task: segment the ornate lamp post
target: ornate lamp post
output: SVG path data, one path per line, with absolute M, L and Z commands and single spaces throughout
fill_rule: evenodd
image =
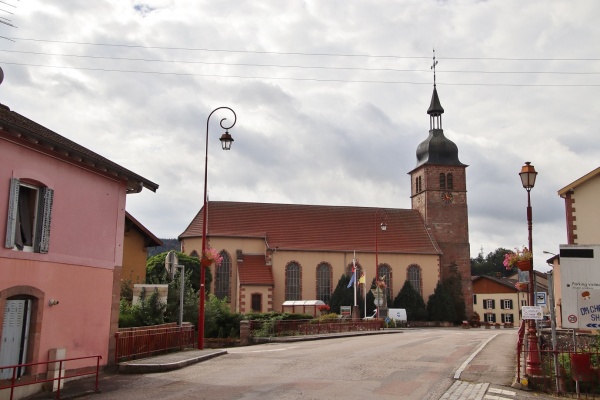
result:
M 223 150 L 230 150 L 233 139 L 227 130 L 231 128 L 236 124 L 237 117 L 234 111 L 228 107 L 218 107 L 211 112 L 207 118 L 206 129 L 205 162 L 203 210 L 203 223 L 202 246 L 202 250 L 201 257 L 203 257 L 206 249 L 207 229 L 207 175 L 208 153 L 208 137 L 210 116 L 218 110 L 222 109 L 226 109 L 232 112 L 234 116 L 234 120 L 232 124 L 228 126 L 224 126 L 223 123 L 226 119 L 226 118 L 221 119 L 220 124 L 221 128 L 225 129 L 225 133 L 222 134 L 220 138 Z M 198 324 L 198 349 L 203 349 L 204 345 L 204 330 L 205 308 L 205 284 L 206 276 L 205 267 L 201 263 L 200 268 L 200 286 Z
M 385 221 L 387 220 L 387 212 L 383 209 L 377 209 L 375 217 L 375 251 L 376 265 L 375 267 L 376 283 L 379 279 L 379 273 L 378 250 L 378 231 L 387 231 L 387 225 Z M 378 304 L 380 298 L 376 299 L 377 311 L 377 317 L 380 317 L 379 311 L 379 307 L 384 303 Z M 383 218 L 379 217 L 380 212 L 383 212 Z M 377 286 L 377 293 L 379 298 L 379 286 Z M 366 292 L 365 297 L 366 299 Z M 365 311 L 366 314 L 366 308 Z
M 538 351 L 538 341 L 535 321 L 531 318 L 528 322 L 528 352 L 526 373 L 532 376 L 538 376 L 542 375 L 541 364 Z M 527 192 L 527 199 L 528 203 L 527 208 L 528 238 L 529 251 L 533 254 L 532 245 L 532 210 L 530 196 L 530 191 L 534 186 L 537 174 L 533 165 L 526 161 L 519 174 L 523 185 Z M 531 270 L 529 272 L 529 306 L 535 305 L 533 257 L 532 258 Z

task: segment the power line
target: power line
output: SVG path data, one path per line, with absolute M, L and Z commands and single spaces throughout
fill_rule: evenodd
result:
M 97 56 L 87 55 L 64 54 L 41 52 L 10 50 L 0 49 L 0 52 L 52 56 L 78 58 L 99 59 L 125 61 L 141 61 L 146 62 L 192 64 L 233 66 L 267 67 L 284 68 L 313 69 L 334 70 L 348 70 L 363 71 L 386 72 L 429 72 L 429 70 L 417 69 L 376 68 L 356 67 L 341 67 L 319 66 L 294 65 L 272 64 L 244 63 L 209 62 L 203 61 L 173 60 L 166 60 L 143 58 L 121 57 Z M 600 72 L 574 72 L 552 71 L 494 71 L 472 70 L 441 70 L 445 73 L 466 73 L 489 74 L 545 74 L 568 75 L 599 75 Z
M 182 50 L 193 51 L 214 52 L 237 53 L 264 54 L 291 55 L 314 56 L 356 57 L 388 58 L 405 59 L 424 59 L 429 57 L 407 56 L 381 55 L 355 54 L 318 53 L 290 52 L 260 51 L 244 50 L 232 50 L 220 49 L 198 48 L 180 47 L 158 46 L 129 45 L 125 44 L 96 43 L 84 42 L 62 41 L 26 38 L 11 38 L 15 40 L 32 41 L 52 43 L 73 44 L 81 45 L 114 47 L 137 48 L 149 49 L 172 50 Z
M 125 44 L 99 43 L 83 42 L 28 38 L 20 38 L 14 37 L 10 39 L 16 40 L 40 42 L 52 43 L 86 45 L 91 46 L 122 47 L 127 48 L 157 49 L 164 50 L 181 50 L 211 52 L 236 53 L 265 54 L 286 55 L 317 56 L 346 57 L 390 58 L 397 59 L 429 59 L 429 56 L 409 56 L 387 55 L 361 54 L 325 53 L 289 52 L 265 51 L 241 50 L 221 49 L 182 47 L 133 45 Z M 600 58 L 522 58 L 500 57 L 437 57 L 442 60 L 486 60 L 509 61 L 600 61 Z
M 354 80 L 332 79 L 305 78 L 285 77 L 274 77 L 234 75 L 205 74 L 173 72 L 147 71 L 118 69 L 75 67 L 20 63 L 6 62 L 3 64 L 12 65 L 47 68 L 80 70 L 110 72 L 134 73 L 164 75 L 181 76 L 214 77 L 223 78 L 257 79 L 266 80 L 279 80 L 302 81 L 354 83 L 368 83 L 391 84 L 428 85 L 432 82 L 389 81 L 391 80 Z M 451 86 L 482 86 L 527 87 L 599 87 L 600 84 L 511 84 L 495 83 L 491 84 L 487 83 L 445 83 L 439 82 L 438 85 Z

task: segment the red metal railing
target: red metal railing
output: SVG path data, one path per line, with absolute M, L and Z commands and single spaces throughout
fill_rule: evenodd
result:
M 250 321 L 250 328 L 253 337 L 271 337 L 324 334 L 348 332 L 367 331 L 374 331 L 382 329 L 384 324 L 383 320 L 374 319 L 366 321 L 329 321 L 307 320 L 269 321 L 256 320 Z
M 14 389 L 18 387 L 48 382 L 58 381 L 56 398 L 60 400 L 60 391 L 62 381 L 76 377 L 92 375 L 96 375 L 94 392 L 98 392 L 99 374 L 99 369 L 101 357 L 99 354 L 95 356 L 89 356 L 41 362 L 14 365 L 10 366 L 4 366 L 0 369 L 12 369 L 12 376 L 10 385 L 6 386 L 0 386 L 0 390 L 9 389 L 10 387 L 10 400 L 13 400 Z M 58 364 L 58 377 L 54 378 L 41 379 L 37 379 L 30 381 L 20 381 L 16 372 L 22 368 L 39 365 L 48 365 L 50 364 Z M 91 359 L 96 358 L 96 364 L 95 369 L 91 372 L 77 372 L 78 370 L 95 368 L 91 366 L 74 369 L 63 375 L 63 367 L 66 362 L 80 360 Z
M 194 348 L 194 325 L 185 323 L 182 327 L 175 324 L 167 324 L 158 326 L 138 328 L 123 329 L 115 334 L 116 343 L 115 352 L 115 363 L 147 357 L 177 349 Z
M 557 394 L 572 393 L 577 393 L 580 398 L 597 398 L 600 394 L 600 337 L 596 335 L 580 335 L 572 336 L 572 333 L 559 334 L 555 351 L 553 347 L 549 333 L 545 333 L 540 336 L 540 349 L 523 349 L 520 340 L 517 349 L 517 379 L 521 379 L 521 365 L 525 365 L 529 351 L 539 351 L 542 376 L 527 376 L 529 386 L 534 390 Z

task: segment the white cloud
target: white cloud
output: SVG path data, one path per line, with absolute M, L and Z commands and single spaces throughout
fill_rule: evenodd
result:
M 33 0 L 19 3 L 11 20 L 20 28 L 1 27 L 0 35 L 18 38 L 13 42 L 0 40 L 0 53 L 5 74 L 0 101 L 22 114 L 161 185 L 157 193 L 146 192 L 128 197 L 128 210 L 159 237 L 174 237 L 183 231 L 202 204 L 206 118 L 215 107 L 228 106 L 236 111 L 238 120 L 231 132 L 235 140 L 231 152 L 220 151 L 218 120 L 232 116 L 221 110 L 210 119 L 209 190 L 211 199 L 224 200 L 410 208 L 408 172 L 414 167 L 416 146 L 427 137 L 429 119 L 426 113 L 432 92 L 431 49 L 436 47 L 438 92 L 446 112 L 443 119 L 446 136 L 458 145 L 460 161 L 469 165 L 467 172 L 472 254 L 524 245 L 528 238 L 525 218 L 526 194 L 517 175 L 524 161 L 531 161 L 540 173 L 533 192 L 535 257 L 546 259 L 541 250 L 555 251 L 566 240 L 564 206 L 556 191 L 597 167 L 600 153 L 595 131 L 599 118 L 593 107 L 598 79 L 595 49 L 600 33 L 596 19 L 600 4 L 592 0 L 576 2 L 451 0 L 442 2 L 428 1 L 271 1 L 251 2 L 227 1 L 117 0 L 44 2 Z M 514 86 L 510 85 L 578 85 L 582 86 Z

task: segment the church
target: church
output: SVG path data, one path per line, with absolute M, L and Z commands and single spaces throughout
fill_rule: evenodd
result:
M 213 280 L 209 291 L 221 299 L 227 298 L 233 311 L 243 313 L 281 311 L 284 301 L 320 300 L 327 304 L 342 274 L 351 275 L 354 267 L 359 278 L 363 273 L 368 286 L 374 277 L 384 277 L 388 298 L 395 298 L 406 281 L 410 282 L 426 302 L 440 280 L 448 276 L 454 267 L 461 275 L 467 315 L 473 313 L 466 181 L 466 165 L 459 161 L 457 145 L 445 137 L 442 127 L 443 110 L 435 84 L 429 109 L 430 125 L 428 137 L 416 148 L 416 167 L 409 172 L 411 185 L 411 209 L 213 201 L 207 202 L 207 246 L 218 250 L 224 259 L 219 267 L 211 266 Z M 202 250 L 203 214 L 202 208 L 179 238 L 182 252 L 197 257 Z

